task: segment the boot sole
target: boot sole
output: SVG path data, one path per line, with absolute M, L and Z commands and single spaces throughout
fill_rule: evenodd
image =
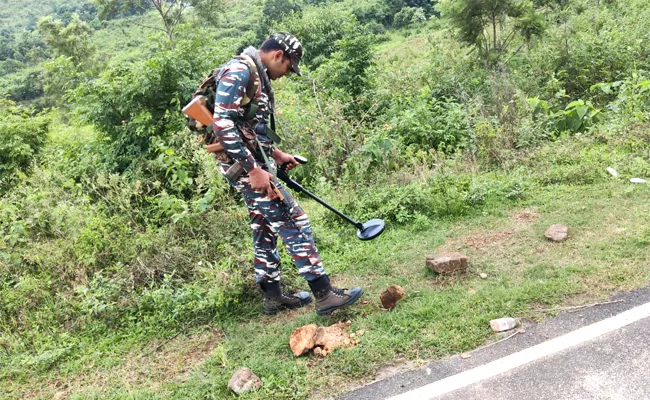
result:
M 316 310 L 317 315 L 321 316 L 330 314 L 335 310 L 347 307 L 353 304 L 360 298 L 363 293 L 363 289 L 361 289 L 356 296 L 352 297 L 346 302 L 344 304 L 337 306 L 333 306 L 323 310 Z
M 263 308 L 263 314 L 266 315 L 274 315 L 283 310 L 296 309 L 301 308 L 309 304 L 314 300 L 311 296 L 306 299 L 298 304 L 294 306 L 282 305 L 278 307 L 271 309 L 269 309 Z

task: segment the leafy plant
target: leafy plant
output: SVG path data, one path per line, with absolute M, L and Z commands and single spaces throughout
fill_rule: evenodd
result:
M 46 114 L 35 114 L 24 108 L 17 106 L 9 100 L 0 100 L 0 135 L 1 139 L 0 144 L 0 193 L 14 183 L 21 173 L 27 173 L 34 157 L 38 154 L 47 140 L 48 126 L 49 120 Z
M 585 131 L 590 126 L 600 120 L 601 111 L 595 108 L 590 101 L 577 100 L 568 104 L 564 109 L 550 115 L 551 121 L 553 121 L 555 128 L 558 132 L 562 132 L 567 131 L 573 133 Z

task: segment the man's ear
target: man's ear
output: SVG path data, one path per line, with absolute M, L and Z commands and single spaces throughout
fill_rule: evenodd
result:
M 277 62 L 281 62 L 284 54 L 283 50 L 278 49 L 278 50 L 275 51 L 273 56 L 273 60 Z

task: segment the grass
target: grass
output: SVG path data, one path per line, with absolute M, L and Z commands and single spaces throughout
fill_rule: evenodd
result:
M 0 384 L 2 398 L 107 398 L 112 399 L 235 398 L 225 387 L 233 371 L 246 365 L 262 378 L 263 386 L 259 392 L 239 397 L 246 399 L 291 399 L 334 396 L 347 388 L 367 382 L 393 364 L 409 361 L 414 364 L 469 350 L 494 339 L 488 320 L 509 315 L 539 322 L 552 313 L 554 306 L 580 304 L 607 297 L 610 293 L 647 286 L 650 235 L 647 199 L 650 187 L 612 179 L 588 185 L 557 185 L 542 187 L 511 207 L 492 205 L 471 216 L 454 220 L 434 221 L 426 228 L 391 228 L 372 243 L 353 240 L 353 229 L 341 228 L 341 233 L 320 229 L 323 258 L 337 285 L 362 285 L 366 293 L 359 304 L 328 317 L 316 317 L 312 307 L 271 317 L 263 316 L 257 298 L 240 305 L 239 318 L 190 328 L 175 336 L 173 331 L 153 338 L 133 332 L 115 332 L 103 338 L 88 338 L 88 342 L 64 355 L 55 367 L 15 381 L 6 380 Z M 296 327 L 311 323 L 327 326 L 340 320 L 352 320 L 352 331 L 365 330 L 358 347 L 336 351 L 325 359 L 310 357 L 294 358 L 290 351 L 287 338 Z M 441 251 L 461 251 L 470 258 L 468 273 L 454 276 L 435 276 L 424 267 L 425 256 Z M 407 294 L 391 313 L 380 309 L 379 294 L 390 284 L 400 284 Z M 552 223 L 563 223 L 570 227 L 570 239 L 562 243 L 547 242 L 542 233 Z M 302 201 L 317 222 L 323 211 L 316 204 Z M 286 275 L 291 285 L 305 286 L 290 269 Z M 481 279 L 478 273 L 487 273 L 488 279 Z

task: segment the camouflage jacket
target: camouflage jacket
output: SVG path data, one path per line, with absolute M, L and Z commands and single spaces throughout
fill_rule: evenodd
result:
M 255 135 L 256 127 L 261 123 L 265 124 L 269 123 L 270 110 L 268 89 L 261 78 L 258 84 L 257 91 L 253 100 L 259 107 L 253 119 L 244 122 L 242 118 L 246 110 L 241 104 L 246 93 L 246 89 L 250 79 L 255 79 L 255 75 L 250 70 L 246 63 L 238 59 L 233 59 L 222 66 L 217 81 L 213 119 L 215 136 L 224 147 L 228 160 L 220 158 L 220 161 L 229 164 L 239 161 L 247 173 L 254 168 L 264 166 L 264 160 L 261 154 L 255 154 L 250 151 L 257 148 L 256 136 L 262 144 L 264 150 L 269 157 L 274 148 L 271 140 L 264 134 Z M 261 75 L 265 71 L 259 71 Z

